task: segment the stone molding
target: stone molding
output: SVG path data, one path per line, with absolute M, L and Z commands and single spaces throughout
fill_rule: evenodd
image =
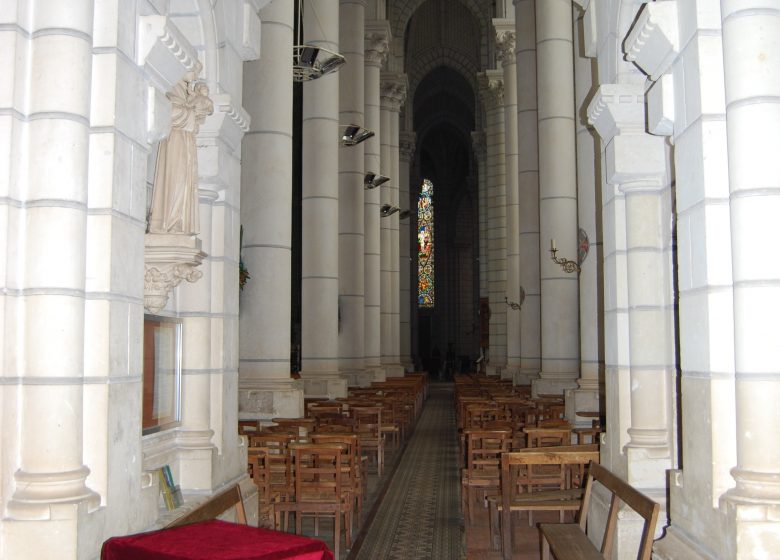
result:
M 626 55 L 626 60 L 633 62 L 653 80 L 657 80 L 660 76 L 668 71 L 680 52 L 678 18 L 677 13 L 678 9 L 676 0 L 668 0 L 661 2 L 646 3 L 641 10 L 635 24 L 629 33 L 625 41 L 624 48 Z
M 12 519 L 21 520 L 35 520 L 50 519 L 52 515 L 52 506 L 59 504 L 76 504 L 82 502 L 86 504 L 88 511 L 93 511 L 100 506 L 100 496 L 86 486 L 86 479 L 90 473 L 90 469 L 84 465 L 74 470 L 59 472 L 29 472 L 18 469 L 13 476 L 16 488 L 11 499 L 7 505 L 8 516 Z
M 645 124 L 644 90 L 642 84 L 603 84 L 598 89 L 587 110 L 588 124 L 592 125 L 605 143 L 609 142 L 617 135 L 629 133 L 643 133 Z
M 503 72 L 500 70 L 489 70 L 478 74 L 478 84 L 479 94 L 486 109 L 493 109 L 503 107 L 504 99 L 504 93 Z
M 674 83 L 674 78 L 672 74 L 663 74 L 652 86 L 648 91 L 646 96 L 647 108 L 647 130 L 652 134 L 662 136 L 672 136 L 674 132 L 675 114 Z
M 515 24 L 513 20 L 505 19 L 493 19 L 493 23 L 495 30 L 495 43 L 497 56 L 504 66 L 516 63 L 515 57 L 516 39 Z
M 202 277 L 202 272 L 196 269 L 207 255 L 201 249 L 201 242 L 197 237 L 183 234 L 158 234 L 146 233 L 145 239 L 144 308 L 156 314 L 167 305 L 170 292 L 183 280 L 190 282 L 195 282 Z

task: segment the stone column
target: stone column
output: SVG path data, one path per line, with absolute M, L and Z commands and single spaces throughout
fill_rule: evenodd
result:
M 489 299 L 488 290 L 488 204 L 487 171 L 486 133 L 482 131 L 476 131 L 471 133 L 472 142 L 477 169 L 478 214 L 479 226 L 478 236 L 479 240 L 478 261 L 479 283 L 479 313 L 482 312 L 482 301 Z M 480 314 L 479 319 L 478 333 L 480 348 L 480 358 L 475 367 L 477 371 L 485 371 L 488 349 L 486 343 L 489 333 L 483 332 L 483 327 L 487 324 L 489 329 L 489 323 Z
M 339 149 L 339 360 L 341 374 L 346 377 L 350 386 L 369 386 L 374 374 L 366 374 L 364 367 L 364 308 L 365 304 L 364 285 L 364 169 L 364 142 L 358 145 Z M 339 113 L 341 125 L 354 124 L 364 127 L 364 34 L 365 0 L 340 0 L 340 49 L 347 62 L 339 71 Z
M 579 372 L 579 330 L 578 279 L 576 273 L 568 273 L 550 259 L 551 240 L 556 240 L 558 257 L 577 260 L 577 201 L 574 105 L 572 5 L 570 0 L 547 0 L 536 4 L 537 66 L 546 70 L 538 74 L 538 114 L 540 229 L 542 354 L 541 378 L 533 383 L 533 394 L 560 394 L 566 389 L 575 388 Z
M 404 372 L 400 362 L 399 269 L 398 221 L 399 217 L 397 212 L 381 219 L 381 253 L 382 273 L 381 326 L 382 364 L 388 377 L 402 376 Z M 392 73 L 381 73 L 381 173 L 391 179 L 382 195 L 381 203 L 397 207 L 399 202 L 398 187 L 399 165 L 399 124 L 400 108 L 404 101 L 406 93 L 406 79 L 404 75 Z
M 776 4 L 753 0 L 721 0 L 730 197 L 732 264 L 734 288 L 734 316 L 737 464 L 731 473 L 737 485 L 724 496 L 721 503 L 726 512 L 726 529 L 732 547 L 729 556 L 740 559 L 758 558 L 778 549 L 778 518 L 775 514 L 780 503 L 780 443 L 776 431 L 780 393 L 780 347 L 777 343 L 776 319 L 780 311 L 780 263 L 769 248 L 780 235 L 780 178 L 777 155 L 780 144 L 780 68 L 776 62 L 780 53 L 780 8 Z
M 2 97 L 3 135 L 10 140 L 10 172 L 1 178 L 13 177 L 2 203 L 3 227 L 10 239 L 6 247 L 8 272 L 2 289 L 7 354 L 15 357 L 5 363 L 4 373 L 10 386 L 3 390 L 4 407 L 10 418 L 18 418 L 18 424 L 4 426 L 3 482 L 9 497 L 4 517 L 16 521 L 3 527 L 5 557 L 58 557 L 63 541 L 78 541 L 80 518 L 99 506 L 100 497 L 85 485 L 90 473 L 83 456 L 85 347 L 85 305 L 87 218 L 92 58 L 93 2 L 82 0 L 66 4 L 39 0 L 28 3 L 16 22 L 18 27 L 4 45 L 19 45 L 15 54 L 18 64 L 7 77 L 17 94 Z M 42 525 L 59 538 L 41 538 Z M 75 547 L 64 553 L 75 559 Z
M 535 0 L 515 0 L 517 89 L 518 166 L 519 212 L 519 282 L 526 295 L 520 314 L 521 320 L 520 334 L 521 371 L 514 376 L 514 384 L 527 385 L 537 378 L 541 369 L 541 316 L 540 269 L 538 141 L 536 54 Z
M 519 226 L 520 212 L 518 163 L 519 159 L 518 148 L 517 83 L 515 48 L 515 21 L 494 19 L 493 24 L 496 31 L 496 45 L 498 56 L 502 64 L 504 89 L 505 157 L 506 221 L 506 297 L 509 302 L 517 303 L 521 302 L 520 289 L 520 230 Z M 502 378 L 512 379 L 520 372 L 521 360 L 521 319 L 520 310 L 506 305 L 506 321 L 507 367 L 501 372 Z
M 372 372 L 374 381 L 385 381 L 385 372 L 382 366 L 380 339 L 381 325 L 380 308 L 381 288 L 380 255 L 381 251 L 380 234 L 380 218 L 381 196 L 386 185 L 365 191 L 364 204 L 364 284 L 365 296 L 364 327 L 365 367 L 367 371 Z M 376 134 L 364 142 L 364 163 L 366 172 L 380 173 L 380 140 L 381 136 L 380 91 L 381 68 L 387 56 L 390 33 L 388 21 L 366 21 L 364 43 L 365 69 L 364 73 L 365 91 L 365 126 Z
M 346 397 L 346 380 L 340 377 L 338 372 L 339 214 L 338 144 L 341 131 L 339 127 L 339 77 L 337 72 L 303 83 L 302 152 L 303 167 L 302 172 L 302 375 L 306 397 Z M 338 53 L 339 21 L 339 0 L 323 0 L 304 4 L 304 35 L 308 44 L 320 46 Z
M 599 337 L 603 330 L 603 318 L 600 307 L 599 279 L 601 258 L 601 243 L 598 237 L 600 217 L 600 189 L 597 190 L 597 180 L 600 175 L 600 168 L 596 164 L 596 140 L 592 129 L 587 122 L 587 116 L 582 109 L 592 94 L 595 62 L 580 51 L 579 45 L 584 43 L 582 13 L 575 6 L 574 45 L 575 105 L 577 109 L 575 122 L 577 159 L 577 200 L 579 231 L 578 263 L 582 258 L 579 280 L 579 300 L 580 324 L 586 326 L 580 329 L 580 377 L 578 381 L 579 388 L 566 393 L 566 417 L 573 423 L 584 426 L 591 426 L 592 418 L 575 416 L 578 411 L 599 412 L 599 375 L 604 366 L 599 353 Z
M 504 137 L 503 84 L 503 72 L 499 70 L 490 70 L 478 75 L 479 83 L 479 92 L 485 109 L 486 119 L 486 156 L 488 256 L 488 292 L 490 311 L 489 334 L 489 353 L 486 371 L 488 375 L 500 375 L 506 365 L 506 323 L 507 307 L 505 299 L 506 295 L 506 203 Z
M 416 287 L 412 285 L 412 269 L 411 247 L 412 240 L 417 238 L 412 233 L 412 226 L 413 220 L 411 215 L 407 218 L 399 220 L 399 254 L 400 288 L 399 293 L 400 311 L 400 356 L 402 365 L 406 371 L 413 371 L 412 349 L 411 308 L 417 297 L 412 298 L 413 290 L 416 297 Z M 415 134 L 411 132 L 400 133 L 399 150 L 399 176 L 400 208 L 416 215 L 416 197 L 410 197 L 411 188 L 410 181 L 411 165 L 415 151 Z M 414 192 L 416 192 L 417 185 L 414 185 Z
M 291 59 L 287 54 L 292 51 L 293 42 L 294 4 L 285 2 L 273 2 L 262 10 L 262 58 L 244 64 L 244 104 L 251 118 L 251 126 L 243 140 L 241 173 L 241 222 L 243 226 L 243 261 L 251 276 L 240 295 L 239 381 L 239 415 L 240 419 L 284 417 L 297 417 L 303 414 L 302 388 L 290 375 L 291 272 L 292 152 L 292 97 L 289 90 L 292 77 Z

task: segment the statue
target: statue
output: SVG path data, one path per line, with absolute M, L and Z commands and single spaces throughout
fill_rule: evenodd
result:
M 187 74 L 167 95 L 172 104 L 172 118 L 171 131 L 167 139 L 160 141 L 158 150 L 148 228 L 149 233 L 179 233 L 195 235 L 199 232 L 198 205 L 198 172 L 196 138 L 200 125 L 208 115 L 213 114 L 213 104 L 210 98 L 208 86 L 197 78 L 201 68 L 199 62 L 195 69 Z

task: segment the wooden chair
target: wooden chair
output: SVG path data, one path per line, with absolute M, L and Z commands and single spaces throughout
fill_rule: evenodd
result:
M 337 444 L 291 444 L 294 461 L 295 495 L 295 502 L 280 503 L 276 506 L 279 511 L 291 511 L 295 513 L 296 521 L 296 534 L 301 534 L 303 517 L 307 515 L 315 516 L 315 534 L 318 534 L 318 518 L 322 514 L 334 516 L 334 556 L 339 559 L 342 522 L 343 517 L 346 547 L 351 546 L 352 504 L 351 484 L 344 473 L 342 461 L 344 446 Z
M 382 423 L 382 407 L 377 406 L 375 407 L 351 407 L 350 413 L 355 422 L 355 431 L 359 436 L 362 450 L 375 455 L 377 472 L 380 477 L 383 473 L 384 461 L 384 436 L 381 431 Z
M 532 524 L 532 511 L 559 511 L 562 523 L 564 511 L 575 511 L 579 510 L 583 489 L 573 488 L 570 478 L 567 473 L 570 468 L 588 464 L 599 459 L 599 447 L 592 445 L 530 448 L 515 452 L 501 454 L 501 495 L 489 499 L 490 511 L 490 532 L 493 543 L 499 542 L 504 559 L 512 558 L 512 512 L 528 512 L 529 527 Z M 559 473 L 559 478 L 550 478 L 548 473 L 540 477 L 534 470 L 539 467 L 551 467 L 554 472 Z M 499 527 L 501 537 L 497 538 Z M 547 486 L 552 480 L 553 486 Z
M 549 560 L 551 551 L 556 560 L 598 560 L 611 558 L 618 514 L 621 502 L 626 504 L 644 518 L 643 529 L 636 560 L 649 560 L 651 556 L 654 533 L 660 507 L 658 504 L 597 463 L 593 461 L 589 464 L 587 479 L 578 517 L 578 523 L 560 524 L 551 524 L 543 523 L 539 525 L 542 539 L 542 560 Z M 591 542 L 586 533 L 586 525 L 592 491 L 594 482 L 598 482 L 606 488 L 611 494 L 610 506 L 600 549 Z
M 248 460 L 252 479 L 258 489 L 258 507 L 259 521 L 258 526 L 266 525 L 270 528 L 277 524 L 275 517 L 277 513 L 274 508 L 275 503 L 292 500 L 292 492 L 290 486 L 291 480 L 288 473 L 274 472 L 272 466 L 275 458 L 268 447 L 249 447 L 248 452 Z M 286 527 L 286 521 L 282 527 Z
M 163 528 L 167 529 L 214 519 L 232 507 L 236 507 L 236 522 L 246 525 L 247 523 L 246 515 L 239 486 L 237 484 L 220 492 L 208 500 L 191 511 L 169 523 Z
M 461 493 L 464 516 L 468 518 L 469 522 L 473 523 L 473 512 L 472 503 L 478 491 L 485 493 L 497 493 L 500 486 L 500 458 L 502 453 L 508 452 L 512 438 L 512 430 L 489 430 L 467 429 L 464 433 L 466 440 L 466 465 L 462 472 L 461 481 L 462 488 Z
M 566 446 L 571 445 L 571 438 L 572 430 L 571 426 L 567 424 L 566 426 L 553 427 L 531 427 L 527 426 L 522 430 L 526 435 L 526 447 L 561 446 Z
M 334 433 L 330 434 L 312 434 L 312 442 L 316 444 L 340 444 L 344 446 L 343 450 L 342 467 L 348 475 L 354 499 L 354 504 L 357 520 L 361 519 L 363 499 L 367 491 L 367 480 L 364 471 L 361 448 L 358 434 L 343 434 Z

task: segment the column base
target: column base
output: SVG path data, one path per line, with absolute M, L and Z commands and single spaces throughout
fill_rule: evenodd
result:
M 369 387 L 374 380 L 374 375 L 372 371 L 366 370 L 349 370 L 351 371 L 346 371 L 341 374 L 344 379 L 346 379 L 348 387 Z
M 725 513 L 724 548 L 724 557 L 733 558 L 737 560 L 745 560 L 768 557 L 766 553 L 777 554 L 780 549 L 780 499 L 773 499 L 741 495 L 738 489 L 730 489 L 720 500 L 720 509 Z
M 404 368 L 399 362 L 394 364 L 384 364 L 383 366 L 385 373 L 387 379 L 395 377 L 402 377 L 406 374 Z
M 4 558 L 51 558 L 74 559 L 79 557 L 79 542 L 87 532 L 85 528 L 92 520 L 87 512 L 92 507 L 82 503 L 54 504 L 50 505 L 46 517 L 34 522 L 8 518 L 2 520 L 3 548 Z
M 382 382 L 386 380 L 386 374 L 384 368 L 379 366 L 371 366 L 367 368 L 367 372 L 373 376 L 372 381 L 375 382 Z
M 514 374 L 513 381 L 513 385 L 518 386 L 528 386 L 532 385 L 533 381 L 539 379 L 539 372 L 536 370 L 521 369 Z
M 269 421 L 275 417 L 298 418 L 304 415 L 303 404 L 304 390 L 302 381 L 290 379 L 286 380 L 264 380 L 242 381 L 239 390 L 238 400 L 239 404 L 238 412 L 239 420 L 260 420 Z
M 570 389 L 565 391 L 565 417 L 576 427 L 591 427 L 593 420 L 598 418 L 577 415 L 578 412 L 582 412 L 599 413 L 599 397 L 598 390 L 584 389 L 580 388 L 578 389 Z
M 7 517 L 18 520 L 37 520 L 44 521 L 54 519 L 54 512 L 61 506 L 76 506 L 83 503 L 87 511 L 92 511 L 98 508 L 100 504 L 100 496 L 86 486 L 86 478 L 90 472 L 87 467 L 83 466 L 73 471 L 45 473 L 31 473 L 19 470 L 13 476 L 16 488 L 7 506 Z M 66 507 L 64 511 L 72 511 Z
M 672 560 L 687 559 L 694 560 L 715 560 L 726 557 L 725 554 L 718 554 L 701 547 L 702 546 L 686 535 L 679 529 L 674 526 L 670 526 L 666 528 L 664 536 L 653 545 L 653 557 L 657 560 Z
M 506 364 L 488 364 L 486 367 L 486 375 L 491 376 L 502 377 L 503 372 L 506 367 Z
M 305 398 L 325 398 L 329 399 L 344 398 L 348 395 L 347 379 L 340 376 L 331 374 L 326 375 L 315 373 L 306 374 L 302 371 L 302 377 Z
M 669 446 L 647 447 L 637 447 L 630 443 L 625 446 L 624 450 L 627 456 L 627 482 L 645 493 L 649 493 L 644 489 L 665 488 L 667 484 L 667 472 L 672 468 Z
M 513 380 L 514 385 L 514 379 L 516 374 L 520 373 L 520 365 L 507 365 L 501 372 L 501 380 Z
M 568 389 L 574 389 L 578 387 L 575 379 L 559 378 L 551 378 L 540 377 L 540 378 L 532 381 L 532 396 L 537 397 L 540 395 L 559 395 L 563 396 L 565 391 Z

